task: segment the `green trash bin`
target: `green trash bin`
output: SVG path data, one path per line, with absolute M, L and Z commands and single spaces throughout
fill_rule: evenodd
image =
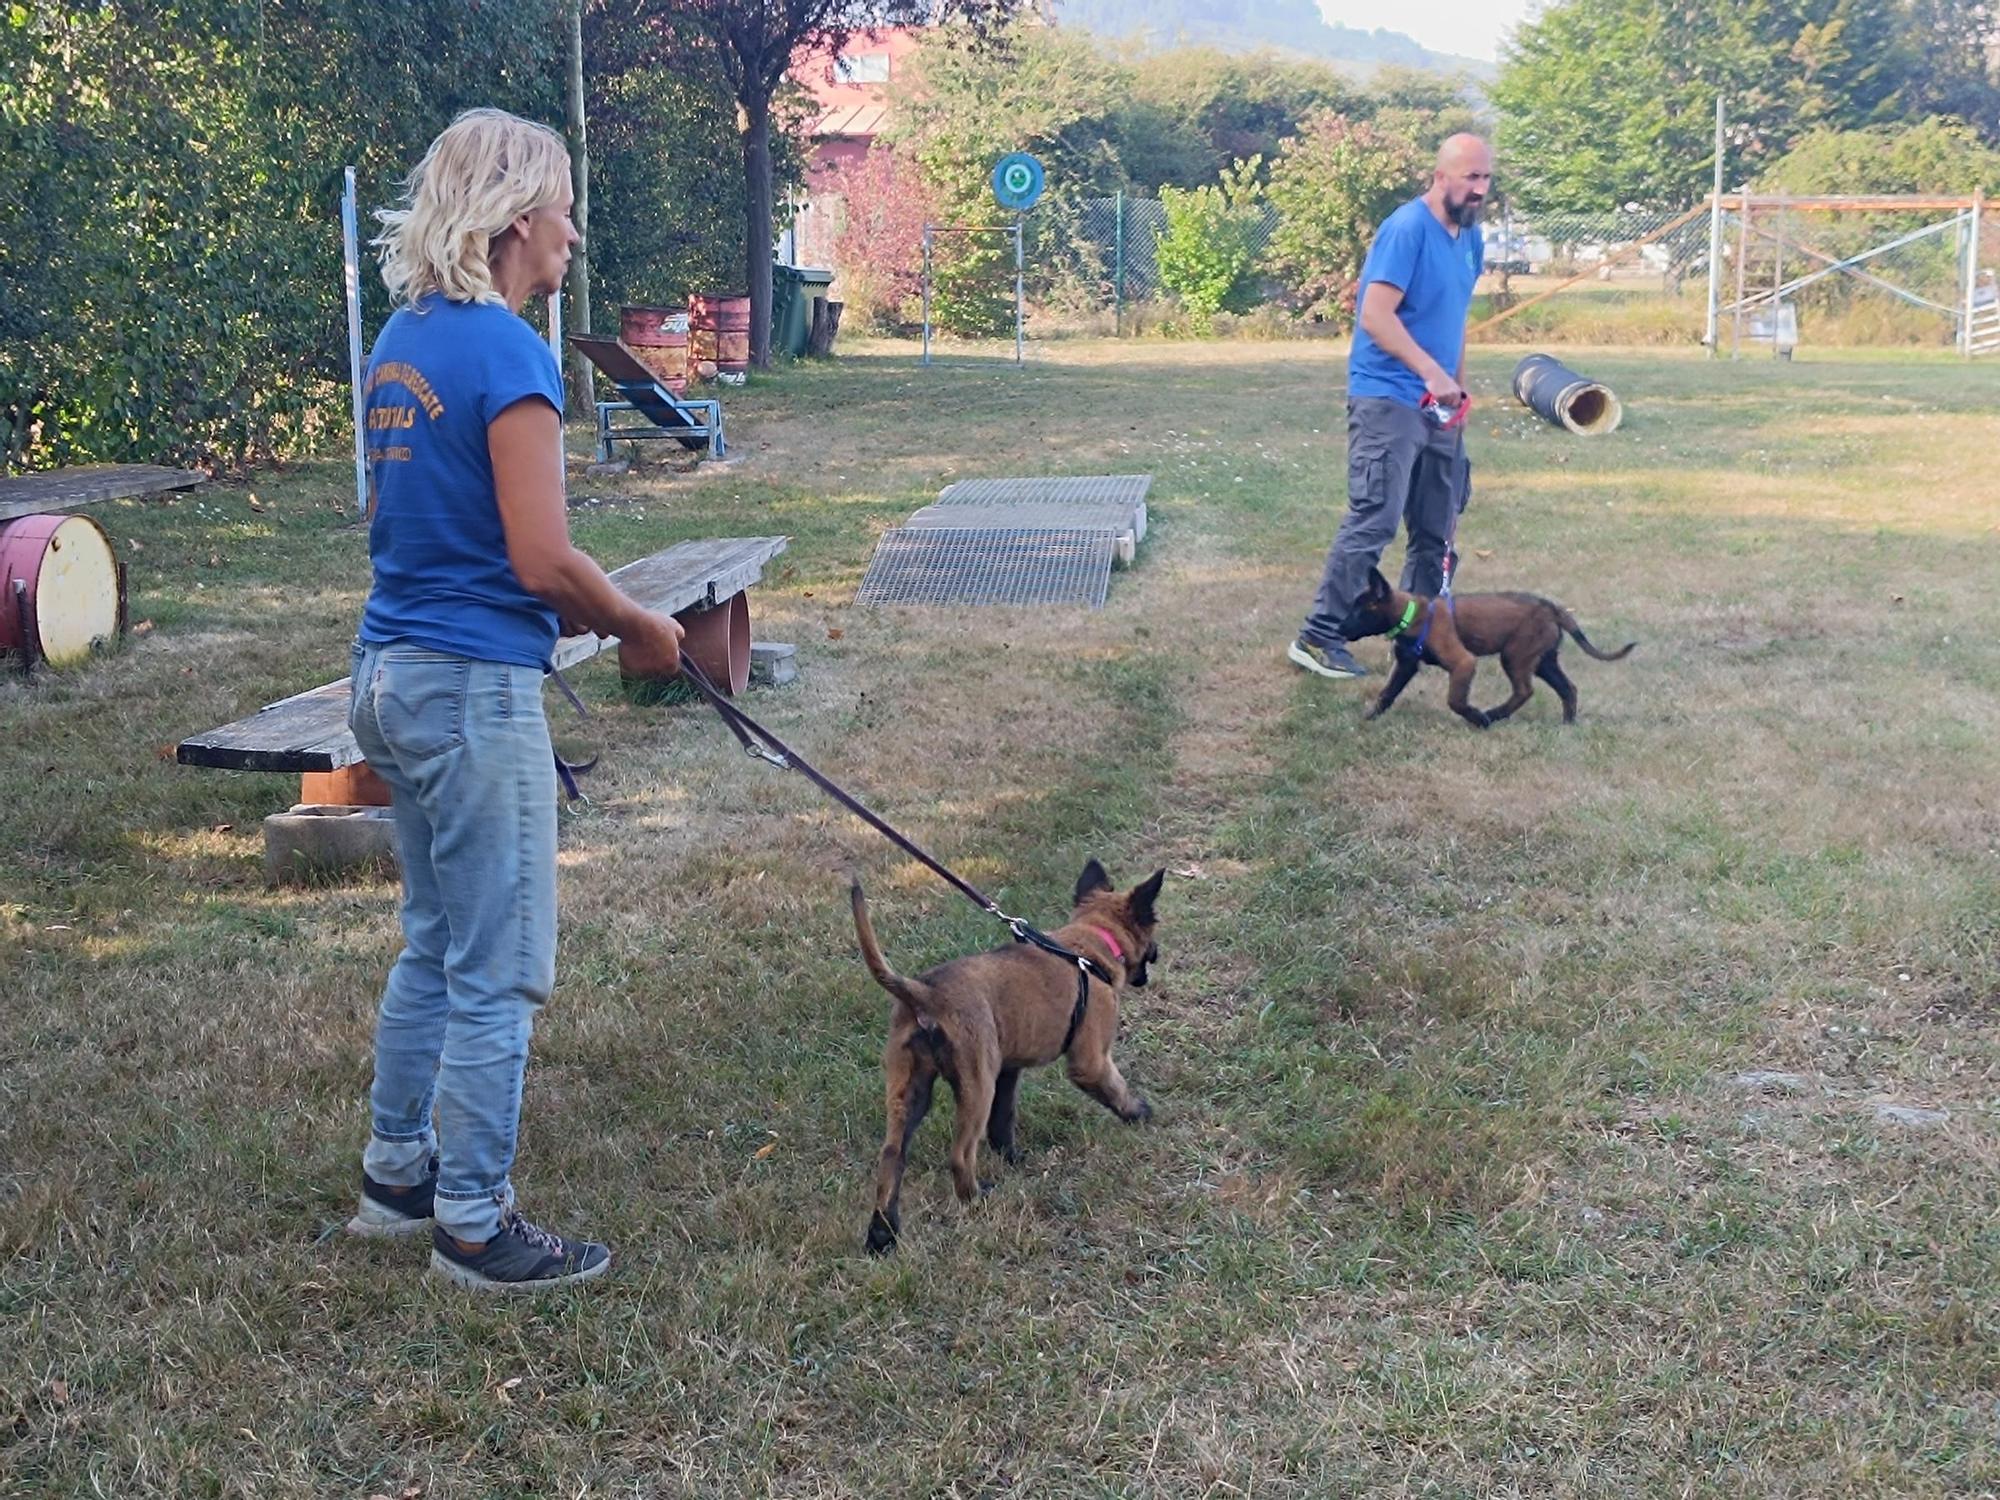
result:
M 796 358 L 806 354 L 811 330 L 811 304 L 814 298 L 825 296 L 836 274 L 830 269 L 776 264 L 773 268 L 773 295 L 771 348 L 773 354 Z

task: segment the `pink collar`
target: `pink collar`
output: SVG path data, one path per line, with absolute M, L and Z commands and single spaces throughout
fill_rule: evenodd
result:
M 1092 923 L 1090 929 L 1102 938 L 1110 948 L 1116 960 L 1123 963 L 1123 950 L 1112 931 Z

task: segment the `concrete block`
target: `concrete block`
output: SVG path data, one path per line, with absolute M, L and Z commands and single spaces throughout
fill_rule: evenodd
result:
M 753 642 L 751 648 L 750 680 L 752 684 L 767 686 L 780 686 L 794 680 L 798 675 L 795 646 L 789 643 L 771 642 Z
M 387 807 L 315 804 L 298 804 L 286 812 L 270 815 L 264 821 L 266 879 L 268 884 L 305 883 L 335 878 L 362 870 L 391 874 L 398 872 L 391 810 Z

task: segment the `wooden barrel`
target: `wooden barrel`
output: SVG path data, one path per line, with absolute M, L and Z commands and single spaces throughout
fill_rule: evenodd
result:
M 0 526 L 0 649 L 21 653 L 30 661 L 44 659 L 57 666 L 86 660 L 94 646 L 117 638 L 124 621 L 123 579 L 111 543 L 99 524 L 83 516 L 44 515 L 22 518 Z
M 692 293 L 689 300 L 689 374 L 691 380 L 713 380 L 716 375 L 716 342 L 715 299 L 703 293 Z
M 628 304 L 621 311 L 620 338 L 669 391 L 677 395 L 684 393 L 687 384 L 689 317 L 687 309 Z
M 746 293 L 708 298 L 713 307 L 716 329 L 716 365 L 720 376 L 739 383 L 749 367 L 750 300 Z

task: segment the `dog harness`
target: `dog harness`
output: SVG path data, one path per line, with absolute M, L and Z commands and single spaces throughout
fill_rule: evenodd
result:
M 1094 976 L 1110 987 L 1114 984 L 1113 978 L 1095 958 L 1073 952 L 1028 924 L 1010 922 L 1016 941 L 1029 943 L 1043 951 L 1076 963 L 1078 970 L 1077 993 L 1061 1049 L 1063 1053 L 1067 1053 L 1081 1026 L 1087 1009 L 1089 980 Z M 1103 928 L 1093 928 L 1111 943 L 1114 953 L 1122 959 L 1122 950 Z

